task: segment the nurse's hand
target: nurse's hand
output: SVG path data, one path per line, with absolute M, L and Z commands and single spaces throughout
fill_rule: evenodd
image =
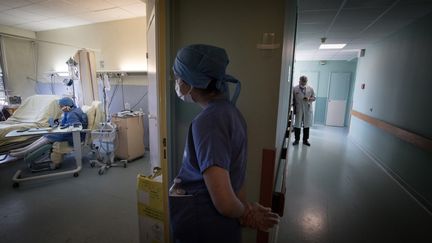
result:
M 245 205 L 245 211 L 244 215 L 240 219 L 240 223 L 245 226 L 262 231 L 268 232 L 273 226 L 279 223 L 279 216 L 275 213 L 271 212 L 271 209 L 263 206 L 257 203 L 249 204 Z

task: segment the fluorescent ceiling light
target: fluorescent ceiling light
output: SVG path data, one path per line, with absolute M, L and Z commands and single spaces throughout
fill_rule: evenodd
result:
M 347 44 L 321 44 L 319 47 L 319 49 L 340 49 L 344 48 Z

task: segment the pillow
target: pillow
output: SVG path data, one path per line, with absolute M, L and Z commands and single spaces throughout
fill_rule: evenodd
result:
M 82 108 L 82 111 L 87 114 L 88 122 L 88 129 L 94 129 L 95 127 L 95 121 L 96 111 L 96 107 L 92 105 L 93 106 L 88 106 L 84 105 Z

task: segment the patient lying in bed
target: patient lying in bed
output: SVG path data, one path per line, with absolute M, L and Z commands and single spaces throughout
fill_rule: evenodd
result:
M 63 118 L 59 126 L 68 126 L 76 124 L 81 124 L 84 129 L 86 129 L 88 124 L 88 119 L 86 114 L 78 107 L 77 107 L 72 99 L 68 97 L 64 97 L 58 101 L 58 105 L 63 112 Z M 58 142 L 67 141 L 71 146 L 73 143 L 72 134 L 68 133 L 64 133 L 60 134 L 48 134 L 43 136 L 31 144 L 25 147 L 13 150 L 10 153 L 11 156 L 18 158 L 24 158 L 28 154 L 47 144 Z M 81 134 L 84 136 L 86 134 Z
M 35 96 L 28 97 L 13 114 L 12 116 L 5 121 L 0 122 L 0 152 L 6 152 L 14 148 L 22 147 L 35 140 L 35 137 L 24 136 L 11 138 L 6 138 L 5 135 L 11 131 L 16 130 L 20 130 L 28 128 L 35 128 L 48 127 L 48 120 L 50 117 L 55 118 L 59 118 L 62 113 L 58 105 L 58 101 L 61 97 L 54 95 L 33 95 Z

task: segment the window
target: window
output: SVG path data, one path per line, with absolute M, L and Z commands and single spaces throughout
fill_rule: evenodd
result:
M 4 84 L 5 83 L 4 80 L 5 76 L 3 72 L 3 61 L 2 48 L 1 44 L 4 42 L 0 41 L 0 105 L 4 105 L 7 104 L 7 99 L 6 88 Z M 0 37 L 1 39 L 1 35 Z

